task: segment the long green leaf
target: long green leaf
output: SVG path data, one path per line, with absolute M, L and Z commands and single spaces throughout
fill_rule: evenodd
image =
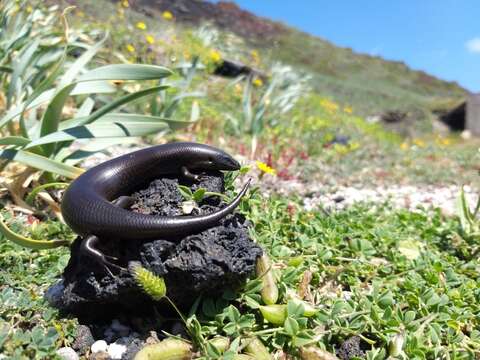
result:
M 0 145 L 4 145 L 21 146 L 25 146 L 29 144 L 31 140 L 30 139 L 19 136 L 9 136 L 1 138 L 0 139 Z
M 134 122 L 147 123 L 157 123 L 162 122 L 168 124 L 171 130 L 175 130 L 187 127 L 193 123 L 193 121 L 188 121 L 176 120 L 162 117 L 147 115 L 138 114 L 116 113 L 110 113 L 103 116 L 96 121 L 96 123 L 123 123 L 125 122 L 130 123 Z
M 94 45 L 92 46 L 79 57 L 69 68 L 62 77 L 59 84 L 61 88 L 62 87 L 74 81 L 74 80 L 80 72 L 96 54 L 100 49 L 103 44 L 107 38 L 108 34 L 105 34 L 104 38 Z
M 103 80 L 99 80 L 97 81 L 93 81 L 77 83 L 74 89 L 72 90 L 71 95 L 82 95 L 86 94 L 87 95 L 105 93 L 113 93 L 118 91 L 117 87 L 107 81 Z
M 138 142 L 138 139 L 133 137 L 125 138 L 120 138 L 109 138 L 91 139 L 83 141 L 84 145 L 79 149 L 72 152 L 71 149 L 64 148 L 56 155 L 55 159 L 63 162 L 70 165 L 76 165 L 84 159 L 91 156 L 96 153 L 103 151 L 108 148 L 114 145 L 121 144 L 124 146 L 133 143 Z
M 154 65 L 132 64 L 116 64 L 112 65 L 108 65 L 91 70 L 79 77 L 77 81 L 81 82 L 85 81 L 102 80 L 150 80 L 163 78 L 172 75 L 173 73 L 170 69 L 163 67 Z
M 59 182 L 54 182 L 50 183 L 44 184 L 38 186 L 33 189 L 25 199 L 25 202 L 30 205 L 33 205 L 33 202 L 38 193 L 48 188 L 53 188 L 51 187 L 60 188 L 65 188 L 69 186 L 69 183 Z
M 52 72 L 39 84 L 25 102 L 23 106 L 23 113 L 27 107 L 36 99 L 44 93 L 50 87 L 51 87 L 62 71 L 67 55 L 67 47 L 65 46 L 64 50 L 61 57 L 55 65 Z
M 23 136 L 28 137 L 29 135 L 27 127 L 25 123 L 24 118 L 25 109 L 37 98 L 51 86 L 58 77 L 63 69 L 63 65 L 65 61 L 67 54 L 67 47 L 65 46 L 61 56 L 59 60 L 55 65 L 52 72 L 37 86 L 33 92 L 27 99 L 24 104 L 22 112 L 20 113 L 20 117 L 19 122 L 21 131 Z
M 45 136 L 58 130 L 63 108 L 67 99 L 75 84 L 70 84 L 59 90 L 48 106 L 41 120 L 40 131 L 40 137 Z M 49 145 L 44 147 L 45 154 L 50 155 L 54 149 L 54 145 Z
M 153 123 L 149 122 L 118 122 L 116 123 L 97 123 L 70 128 L 47 135 L 30 143 L 26 148 L 42 145 L 65 141 L 71 141 L 79 139 L 107 138 L 118 137 L 123 137 L 142 136 L 160 131 L 166 131 L 170 129 L 166 123 L 157 122 Z
M 92 99 L 93 98 L 87 97 L 79 108 L 76 113 L 76 117 L 84 117 L 89 116 L 94 107 L 95 103 L 96 102 Z
M 104 115 L 96 120 L 94 124 L 103 123 L 120 123 L 120 124 L 125 122 L 130 123 L 136 122 L 145 123 L 157 123 L 161 122 L 169 124 L 170 129 L 175 130 L 183 128 L 189 126 L 196 121 L 188 121 L 176 120 L 162 117 L 147 115 L 138 114 L 120 113 L 109 113 Z M 65 130 L 74 127 L 74 124 L 78 124 L 83 121 L 85 117 L 81 118 L 76 118 L 62 122 L 60 125 L 60 130 Z
M 21 114 L 25 110 L 29 110 L 37 107 L 48 101 L 53 97 L 54 93 L 54 88 L 43 93 L 32 102 L 29 106 L 25 107 L 25 103 L 22 103 L 17 106 L 13 107 L 1 118 L 0 123 L 0 129 L 4 126 L 9 122 Z
M 51 240 L 53 241 L 45 240 L 36 240 L 29 238 L 23 236 L 14 232 L 8 228 L 3 219 L 3 215 L 0 215 L 0 233 L 2 233 L 6 239 L 10 240 L 18 245 L 29 248 L 38 250 L 43 249 L 50 249 L 62 246 L 68 246 L 69 242 L 65 240 Z
M 16 91 L 18 85 L 17 84 L 20 80 L 26 68 L 31 61 L 35 52 L 36 52 L 40 44 L 39 38 L 33 40 L 31 44 L 20 54 L 19 54 L 16 62 L 14 62 L 13 69 L 14 70 L 12 74 L 9 86 L 7 92 L 7 99 L 11 99 Z
M 49 89 L 41 94 L 33 101 L 29 105 L 25 107 L 25 103 L 22 103 L 17 106 L 11 108 L 0 120 L 0 129 L 22 113 L 22 111 L 25 111 L 33 109 L 51 100 L 55 94 L 55 89 Z M 117 91 L 117 88 L 106 81 L 90 81 L 92 82 L 76 84 L 71 93 L 71 95 L 78 95 L 104 93 L 112 93 Z
M 10 149 L 0 150 L 0 157 L 8 160 L 15 161 L 22 163 L 26 165 L 40 170 L 54 173 L 73 179 L 77 177 L 82 174 L 85 170 L 79 168 L 64 164 L 58 161 L 53 160 L 40 155 L 35 154 L 27 151 Z
M 105 105 L 88 116 L 81 118 L 68 120 L 61 123 L 61 128 L 63 129 L 84 125 L 91 123 L 100 118 L 104 116 L 111 111 L 123 105 L 138 99 L 142 97 L 150 95 L 159 91 L 160 90 L 168 88 L 165 84 L 161 86 L 159 86 L 141 90 L 137 92 L 125 95 L 114 101 Z
M 112 102 L 105 105 L 93 113 L 88 116 L 74 120 L 66 121 L 63 123 L 68 123 L 63 125 L 63 129 L 85 125 L 92 123 L 103 116 L 107 114 L 114 109 L 128 103 L 145 96 L 149 95 L 167 87 L 168 86 L 164 85 L 142 90 L 131 94 L 128 94 Z M 71 144 L 68 142 L 60 142 L 55 145 L 57 153 L 64 148 L 69 146 Z
M 193 92 L 189 93 L 183 93 L 179 95 L 174 97 L 171 102 L 164 111 L 164 116 L 169 117 L 171 117 L 179 105 L 184 99 L 189 98 L 201 97 L 205 96 L 205 93 L 201 92 Z

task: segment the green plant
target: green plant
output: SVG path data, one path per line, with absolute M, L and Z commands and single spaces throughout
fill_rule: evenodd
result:
M 175 67 L 176 72 L 180 75 L 180 79 L 172 82 L 167 83 L 165 79 L 161 79 L 159 82 L 159 86 L 169 85 L 169 86 L 159 91 L 157 96 L 152 98 L 150 105 L 151 115 L 163 118 L 173 118 L 178 111 L 184 101 L 191 98 L 198 98 L 206 95 L 200 91 L 190 91 L 189 89 L 197 71 L 201 66 L 200 66 L 198 57 L 194 57 L 191 63 L 186 62 Z M 190 110 L 190 120 L 192 123 L 198 120 L 200 113 L 199 105 L 197 101 L 193 101 Z
M 162 85 L 140 90 L 128 91 L 129 85 L 125 86 L 126 94 L 114 100 L 103 97 L 97 94 L 119 92 L 120 88 L 111 83 L 121 81 L 142 81 L 160 79 L 173 74 L 170 70 L 160 66 L 132 64 L 121 64 L 101 66 L 89 71 L 85 67 L 100 49 L 104 39 L 93 45 L 81 44 L 85 51 L 76 59 L 69 61 L 68 55 L 71 45 L 68 28 L 65 24 L 65 33 L 59 39 L 51 19 L 40 33 L 29 34 L 29 42 L 23 41 L 24 46 L 16 49 L 19 54 L 10 64 L 12 71 L 4 74 L 2 80 L 2 86 L 7 89 L 6 113 L 0 120 L 0 128 L 8 127 L 7 135 L 1 139 L 0 144 L 5 147 L 0 153 L 0 157 L 9 161 L 17 161 L 34 168 L 72 178 L 78 176 L 83 170 L 71 166 L 92 153 L 71 150 L 70 146 L 73 140 L 98 139 L 110 139 L 109 145 L 129 136 L 138 136 L 169 130 L 169 125 L 173 124 L 176 128 L 190 123 L 139 114 L 112 113 L 112 111 L 139 99 L 165 90 L 168 86 Z M 27 17 L 26 20 L 30 27 L 38 26 L 37 21 L 51 18 L 53 14 L 46 15 L 35 9 L 36 17 Z M 49 47 L 47 52 L 39 45 L 45 41 L 51 41 L 58 38 L 53 47 Z M 43 58 L 47 55 L 51 58 L 51 52 L 58 54 L 55 61 L 46 62 Z M 5 6 L 3 17 L 7 17 L 12 11 L 11 7 Z M 2 22 L 5 31 L 11 27 L 10 20 Z M 6 44 L 4 52 L 12 48 Z M 67 110 L 70 115 L 65 119 Z M 38 66 L 39 63 L 48 65 Z
M 480 220 L 478 216 L 480 209 L 480 196 L 478 199 L 476 204 L 472 210 L 469 205 L 466 198 L 464 189 L 462 186 L 458 201 L 458 215 L 461 222 L 462 230 L 466 235 L 470 237 L 474 237 L 480 239 Z
M 239 117 L 231 113 L 226 114 L 231 128 L 236 135 L 246 133 L 257 137 L 267 126 L 275 126 L 282 121 L 282 117 L 290 111 L 297 101 L 307 90 L 308 77 L 301 76 L 297 74 L 288 66 L 283 66 L 276 64 L 272 69 L 272 74 L 267 85 L 254 85 L 254 79 L 253 75 L 247 77 L 244 89 L 242 103 L 242 112 Z
M 93 39 L 86 34 L 76 35 L 89 41 L 78 41 L 70 36 L 71 32 L 66 21 L 67 8 L 62 15 L 64 26 L 63 33 L 55 28 L 55 8 L 49 8 L 47 14 L 37 8 L 29 15 L 25 17 L 16 1 L 3 2 L 0 11 L 0 53 L 3 57 L 0 63 L 7 71 L 0 77 L 1 85 L 6 94 L 5 113 L 0 119 L 0 131 L 5 135 L 0 140 L 0 157 L 3 161 L 2 170 L 11 160 L 27 165 L 22 174 L 18 174 L 10 188 L 15 200 L 28 208 L 38 192 L 58 184 L 53 174 L 73 179 L 84 171 L 74 165 L 95 152 L 129 137 L 165 132 L 185 126 L 192 122 L 176 121 L 157 116 L 111 112 L 137 100 L 166 89 L 169 85 L 160 85 L 140 90 L 133 88 L 131 82 L 157 80 L 171 75 L 173 71 L 161 66 L 134 64 L 123 64 L 105 65 L 89 70 L 87 65 L 101 49 L 106 37 L 89 46 Z M 37 249 L 65 245 L 66 241 L 39 241 L 11 232 L 1 218 L 0 229 L 5 237 L 21 245 Z M 28 198 L 29 204 L 25 204 L 22 198 L 26 190 L 18 185 L 35 170 L 46 173 Z M 93 151 L 86 151 L 89 140 L 103 140 Z M 112 99 L 101 94 L 125 92 L 120 97 Z M 81 145 L 75 149 L 70 146 L 75 141 Z M 76 50 L 76 58 L 68 55 Z M 170 108 L 175 109 L 176 99 Z
M 283 117 L 289 112 L 298 100 L 307 90 L 308 77 L 299 75 L 293 71 L 290 67 L 277 64 L 273 67 L 271 76 L 267 85 L 263 85 L 263 81 L 259 79 L 254 80 L 254 75 L 249 75 L 246 79 L 243 95 L 242 104 L 242 112 L 232 111 L 226 114 L 227 122 L 227 129 L 229 129 L 236 135 L 247 134 L 252 136 L 251 149 L 251 155 L 255 154 L 258 138 L 262 133 L 266 127 L 274 127 L 283 122 Z M 230 85 L 238 84 L 244 77 L 240 77 Z

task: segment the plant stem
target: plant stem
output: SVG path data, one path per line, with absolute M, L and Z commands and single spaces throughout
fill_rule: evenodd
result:
M 267 329 L 254 332 L 251 333 L 251 335 L 263 335 L 273 333 L 280 330 L 285 329 L 282 327 L 276 327 L 278 328 Z
M 171 299 L 167 296 L 165 296 L 165 297 L 170 304 L 178 314 L 186 326 L 186 322 L 187 323 L 186 319 L 183 314 L 177 307 Z

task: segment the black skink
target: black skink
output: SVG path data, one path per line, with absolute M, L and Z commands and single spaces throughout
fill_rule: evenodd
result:
M 184 143 L 180 142 L 151 147 L 127 154 L 103 163 L 87 171 L 72 182 L 63 197 L 61 208 L 66 223 L 77 233 L 83 236 L 92 236 L 123 240 L 150 239 L 186 235 L 204 230 L 215 225 L 222 218 L 234 211 L 249 187 L 248 181 L 233 201 L 224 208 L 208 215 L 168 217 L 148 215 L 133 212 L 111 204 L 115 199 L 130 194 L 140 186 L 166 174 L 182 174 L 186 176 L 196 177 L 189 170 L 239 170 L 240 164 L 225 152 L 210 146 L 194 143 Z
M 195 180 L 199 177 L 189 171 L 222 170 L 232 171 L 240 169 L 240 164 L 228 154 L 223 151 L 207 145 L 183 142 L 178 142 L 146 148 L 105 162 L 87 171 L 72 182 L 64 194 L 62 202 L 62 214 L 67 224 L 77 233 L 85 237 L 81 248 L 101 262 L 117 268 L 120 268 L 106 259 L 113 259 L 94 248 L 94 243 L 103 237 L 124 240 L 162 239 L 183 236 L 204 230 L 217 224 L 220 219 L 233 212 L 248 189 L 249 180 L 232 202 L 222 209 L 210 214 L 197 216 L 158 216 L 136 213 L 125 209 L 125 198 L 140 187 L 166 174 L 182 175 Z

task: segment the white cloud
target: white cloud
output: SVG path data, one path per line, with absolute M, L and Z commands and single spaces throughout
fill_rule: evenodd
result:
M 474 53 L 480 54 L 480 37 L 475 37 L 477 38 L 473 38 L 466 42 L 466 47 L 469 52 Z

